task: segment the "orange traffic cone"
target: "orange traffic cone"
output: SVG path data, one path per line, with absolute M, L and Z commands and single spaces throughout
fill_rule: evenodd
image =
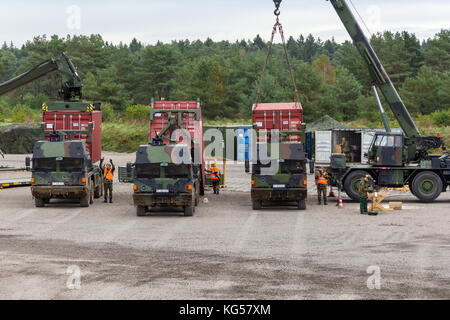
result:
M 339 199 L 339 204 L 338 209 L 344 209 L 342 198 L 341 196 Z

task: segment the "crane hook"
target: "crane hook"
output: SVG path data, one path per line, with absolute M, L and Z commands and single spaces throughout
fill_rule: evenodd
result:
M 274 12 L 275 16 L 279 17 L 278 16 L 280 15 L 280 11 L 279 6 L 280 8 L 281 2 L 283 0 L 273 0 L 276 8 Z

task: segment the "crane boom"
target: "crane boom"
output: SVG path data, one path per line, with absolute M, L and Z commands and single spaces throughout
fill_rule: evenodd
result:
M 398 93 L 395 87 L 376 54 L 370 43 L 364 34 L 359 24 L 345 0 L 330 0 L 333 6 L 348 32 L 359 52 L 368 66 L 373 85 L 378 86 L 383 95 L 386 99 L 393 113 L 404 132 L 406 137 L 416 143 L 420 144 L 421 138 L 420 132 L 412 118 L 409 112 Z
M 52 72 L 58 71 L 69 78 L 63 85 L 59 92 L 60 97 L 66 101 L 76 101 L 76 99 L 81 99 L 81 93 L 82 83 L 75 66 L 65 53 L 63 53 L 57 58 L 52 58 L 42 62 L 24 73 L 1 84 L 0 85 L 0 96 L 16 89 L 40 78 Z

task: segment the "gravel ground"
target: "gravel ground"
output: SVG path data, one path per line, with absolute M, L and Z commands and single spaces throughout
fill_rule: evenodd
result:
M 423 204 L 407 193 L 391 192 L 389 200 L 404 201 L 404 210 L 372 217 L 358 215 L 358 205 L 344 200 L 345 210 L 338 210 L 333 203 L 328 206 L 317 206 L 312 176 L 307 211 L 299 211 L 291 207 L 270 207 L 257 212 L 251 209 L 249 189 L 249 176 L 244 173 L 243 166 L 229 164 L 227 170 L 229 187 L 218 196 L 207 192 L 208 203 L 201 203 L 193 218 L 182 217 L 180 212 L 152 212 L 149 217 L 136 218 L 131 196 L 131 185 L 116 183 L 114 187 L 114 204 L 106 204 L 98 200 L 89 208 L 80 208 L 77 203 L 61 202 L 39 209 L 34 207 L 29 187 L 0 190 L 0 299 L 389 299 L 450 299 L 450 193 L 443 194 L 434 204 Z M 113 158 L 119 166 L 133 160 L 134 154 L 104 153 L 106 159 Z M 1 164 L 22 166 L 25 156 L 8 156 Z M 28 177 L 28 172 L 10 173 L 0 172 L 0 179 Z M 79 289 L 70 290 L 68 284 L 77 284 L 73 277 L 79 269 L 81 276 Z M 379 272 L 380 289 L 369 289 L 368 285 Z

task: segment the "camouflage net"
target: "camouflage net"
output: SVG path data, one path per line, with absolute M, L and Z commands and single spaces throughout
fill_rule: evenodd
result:
M 323 130 L 342 129 L 352 129 L 352 127 L 348 126 L 337 121 L 330 117 L 330 116 L 327 115 L 312 123 L 308 123 L 306 127 L 306 132 L 311 132 Z
M 42 138 L 42 133 L 40 125 L 32 125 L 22 124 L 20 125 L 16 125 L 0 126 L 0 149 L 6 154 L 23 154 L 32 153 L 35 142 L 41 138 Z

